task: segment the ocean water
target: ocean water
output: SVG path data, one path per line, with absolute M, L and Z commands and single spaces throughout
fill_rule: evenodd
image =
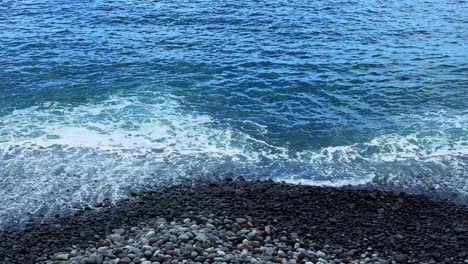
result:
M 248 179 L 272 179 L 297 183 L 334 186 L 366 184 L 434 194 L 450 193 L 454 201 L 468 203 L 468 2 L 459 0 L 341 1 L 227 1 L 59 0 L 0 0 L 0 227 L 18 226 L 34 219 L 44 220 L 82 206 L 90 206 L 103 201 L 118 201 L 132 192 L 161 187 L 185 178 L 212 178 L 242 176 Z

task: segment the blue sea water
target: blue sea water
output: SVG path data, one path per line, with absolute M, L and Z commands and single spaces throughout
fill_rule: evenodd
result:
M 116 201 L 128 196 L 130 192 L 164 185 L 185 177 L 197 178 L 241 175 L 249 179 L 274 179 L 297 183 L 321 185 L 373 184 L 434 193 L 449 192 L 460 202 L 468 202 L 468 2 L 460 0 L 410 0 L 390 1 L 363 0 L 219 1 L 81 0 L 0 0 L 0 227 L 21 224 L 32 218 L 49 217 L 68 208 L 98 203 L 106 199 Z

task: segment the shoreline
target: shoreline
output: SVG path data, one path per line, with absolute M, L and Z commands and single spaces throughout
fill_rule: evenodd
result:
M 238 219 L 249 219 L 249 225 L 241 228 L 264 231 L 267 225 L 278 231 L 270 235 L 271 239 L 281 241 L 283 236 L 290 240 L 290 234 L 297 234 L 299 249 L 310 250 L 312 243 L 315 251 L 324 253 L 323 263 L 359 263 L 369 257 L 369 263 L 468 263 L 468 208 L 447 202 L 433 200 L 426 196 L 380 191 L 373 189 L 340 188 L 297 185 L 267 181 L 250 181 L 226 179 L 220 182 L 208 182 L 186 183 L 155 191 L 136 194 L 130 199 L 123 200 L 117 204 L 96 209 L 79 211 L 73 215 L 55 219 L 51 223 L 28 225 L 24 230 L 10 231 L 0 231 L 0 263 L 73 263 L 71 257 L 68 261 L 56 259 L 59 253 L 68 254 L 73 250 L 84 250 L 82 254 L 106 242 L 118 230 L 123 229 L 129 234 L 131 229 L 148 230 L 155 227 L 154 220 L 165 218 L 169 227 L 172 221 L 179 226 L 188 218 L 191 224 L 204 228 L 209 218 L 214 224 L 220 219 L 231 221 Z M 258 256 L 251 252 L 251 258 L 261 258 L 260 263 L 277 263 L 279 256 Z M 285 260 L 294 261 L 295 247 L 293 242 L 290 256 L 280 257 Z M 215 229 L 226 230 L 226 223 L 221 223 Z M 313 258 L 300 261 L 317 263 L 318 257 Z M 101 263 L 112 260 L 104 256 Z M 209 258 L 202 263 L 213 263 Z M 373 261 L 372 256 L 380 258 Z M 136 256 L 144 261 L 144 257 Z M 236 256 L 234 250 L 231 255 Z

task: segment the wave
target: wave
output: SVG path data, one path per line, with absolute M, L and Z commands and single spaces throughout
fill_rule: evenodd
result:
M 0 119 L 0 198 L 0 226 L 17 225 L 34 218 L 46 219 L 69 208 L 90 205 L 105 201 L 114 202 L 126 197 L 132 192 L 163 185 L 188 177 L 222 177 L 228 175 L 241 175 L 252 179 L 267 178 L 307 184 L 340 186 L 350 184 L 363 184 L 373 182 L 397 184 L 403 186 L 423 185 L 432 188 L 448 188 L 464 195 L 468 194 L 468 178 L 466 174 L 468 166 L 468 118 L 464 115 L 451 115 L 441 112 L 423 116 L 408 116 L 395 118 L 413 118 L 413 125 L 400 131 L 378 135 L 368 142 L 296 152 L 282 146 L 274 146 L 221 123 L 208 115 L 189 111 L 182 107 L 181 98 L 152 93 L 146 93 L 133 96 L 115 96 L 103 101 L 79 105 L 69 105 L 51 102 L 13 112 Z

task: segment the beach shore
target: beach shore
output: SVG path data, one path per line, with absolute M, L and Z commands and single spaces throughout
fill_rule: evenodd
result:
M 60 217 L 47 224 L 32 224 L 21 230 L 0 232 L 0 263 L 177 263 L 389 263 L 468 263 L 468 211 L 466 207 L 442 201 L 435 201 L 425 196 L 369 190 L 307 186 L 265 181 L 250 182 L 240 178 L 214 182 L 186 183 L 151 192 L 136 194 L 131 198 L 114 205 L 106 205 L 93 209 L 80 211 L 71 216 Z

